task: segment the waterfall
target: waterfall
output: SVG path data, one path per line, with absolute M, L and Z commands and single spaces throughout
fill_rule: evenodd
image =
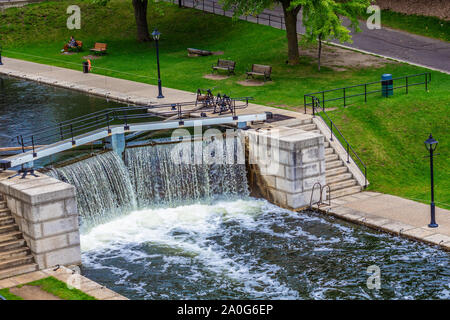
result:
M 221 146 L 222 142 L 220 139 L 211 149 L 211 143 L 200 142 L 173 144 L 132 148 L 126 150 L 125 161 L 130 173 L 130 177 L 140 207 L 158 204 L 172 205 L 217 196 L 248 195 L 248 190 L 245 164 L 226 163 L 226 161 L 210 162 L 205 161 L 203 154 L 206 150 L 215 150 L 223 154 L 222 160 L 226 160 L 227 150 Z M 244 152 L 233 147 L 232 154 L 233 160 L 237 158 L 236 152 Z M 202 153 L 199 160 L 199 152 Z
M 110 218 L 126 213 L 138 208 L 161 206 L 170 206 L 189 203 L 200 200 L 213 198 L 217 196 L 225 197 L 236 196 L 249 196 L 243 147 L 233 139 L 229 139 L 206 142 L 185 142 L 181 143 L 130 148 L 125 150 L 125 162 L 114 152 L 106 152 L 61 168 L 51 169 L 47 174 L 53 177 L 74 185 L 77 191 L 77 201 L 79 213 L 85 223 L 90 226 L 106 222 Z
M 109 217 L 123 213 L 136 208 L 136 198 L 129 177 L 128 171 L 120 157 L 114 152 L 106 152 L 61 168 L 52 169 L 47 174 L 75 186 L 77 194 L 77 202 L 79 214 L 83 219 L 95 224 L 103 222 Z

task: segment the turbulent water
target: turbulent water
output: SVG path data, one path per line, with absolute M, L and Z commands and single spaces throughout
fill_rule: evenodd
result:
M 113 152 L 104 153 L 65 167 L 53 170 L 52 174 L 75 185 L 77 189 L 79 210 L 84 220 L 92 222 L 88 228 L 83 228 L 81 237 L 83 273 L 90 278 L 132 299 L 388 299 L 450 299 L 450 255 L 436 248 L 377 232 L 327 217 L 322 217 L 310 212 L 295 213 L 272 205 L 265 201 L 248 198 L 245 165 L 212 164 L 208 162 L 195 165 L 180 164 L 180 159 L 193 156 L 192 151 L 174 152 L 171 144 L 127 149 L 124 162 Z M 380 267 L 381 290 L 368 289 L 368 266 Z
M 279 208 L 264 201 L 246 198 L 238 200 L 218 200 L 211 204 L 195 204 L 170 208 L 159 208 L 136 211 L 108 223 L 96 227 L 81 237 L 83 264 L 83 274 L 130 298 L 139 299 L 347 299 L 450 299 L 450 256 L 444 251 L 422 244 L 370 230 L 366 228 L 309 213 L 296 213 Z M 381 290 L 368 289 L 366 283 L 371 273 L 367 273 L 367 268 L 372 265 L 379 266 L 381 274 Z

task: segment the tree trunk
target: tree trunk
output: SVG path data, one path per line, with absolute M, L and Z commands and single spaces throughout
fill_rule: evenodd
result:
M 135 17 L 137 28 L 137 37 L 139 41 L 143 41 L 143 42 L 151 40 L 150 35 L 148 29 L 147 16 L 147 12 L 148 0 L 132 0 L 132 2 L 134 9 Z
M 291 1 L 281 1 L 284 13 L 286 30 L 287 37 L 288 43 L 288 60 L 289 64 L 294 65 L 299 63 L 299 51 L 297 31 L 297 16 L 302 6 L 300 5 L 290 10 L 288 9 Z
M 319 37 L 319 41 L 318 58 L 318 70 L 320 73 L 321 63 L 321 59 L 322 43 L 322 34 L 320 34 Z

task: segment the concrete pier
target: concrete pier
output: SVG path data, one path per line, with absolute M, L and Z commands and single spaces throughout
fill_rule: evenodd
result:
M 75 187 L 40 173 L 38 177 L 27 175 L 23 180 L 21 177 L 7 178 L 15 173 L 14 171 L 1 172 L 0 183 L 0 192 L 4 197 L 15 221 L 23 235 L 39 268 L 43 269 L 59 265 L 81 265 L 80 239 Z
M 308 206 L 311 200 L 313 186 L 317 183 L 325 186 L 325 167 L 324 138 L 322 134 L 304 131 L 299 129 L 279 127 L 281 128 L 254 130 L 248 130 L 246 134 L 248 138 L 248 159 L 250 171 L 250 187 L 262 196 L 275 204 L 289 209 L 298 210 Z M 320 199 L 320 188 L 317 188 L 312 197 L 314 203 Z

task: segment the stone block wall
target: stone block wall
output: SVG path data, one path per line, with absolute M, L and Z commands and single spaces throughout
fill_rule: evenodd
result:
M 81 264 L 81 258 L 78 214 L 75 193 L 75 187 L 40 173 L 38 173 L 39 177 L 27 176 L 24 180 L 19 177 L 0 180 L 0 192 L 5 196 L 8 207 L 11 211 L 40 269 L 44 269 L 58 265 L 66 265 Z
M 309 205 L 313 186 L 318 182 L 325 186 L 325 164 L 324 141 L 323 135 L 317 133 L 304 131 L 299 129 L 278 127 L 274 129 L 250 130 L 246 131 L 247 139 L 246 143 L 250 186 L 253 195 L 262 197 L 279 206 L 295 210 L 301 209 Z M 317 186 L 313 196 L 313 201 L 318 201 L 320 197 L 320 192 Z

